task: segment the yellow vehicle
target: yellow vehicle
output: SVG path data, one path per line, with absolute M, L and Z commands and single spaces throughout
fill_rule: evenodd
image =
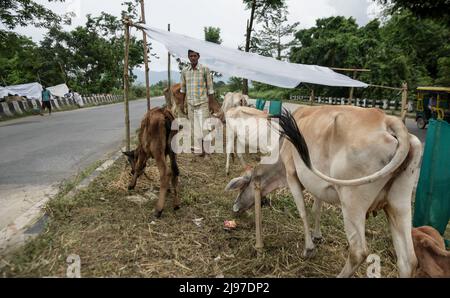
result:
M 450 87 L 417 87 L 417 98 L 416 117 L 416 121 L 417 125 L 420 129 L 424 129 L 428 123 L 430 119 L 437 119 L 446 121 L 450 123 Z

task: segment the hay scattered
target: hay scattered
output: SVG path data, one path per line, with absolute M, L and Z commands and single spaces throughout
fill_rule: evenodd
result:
M 231 167 L 231 175 L 226 177 L 224 168 L 225 160 L 224 155 L 215 155 L 208 161 L 189 155 L 179 155 L 178 160 L 181 173 L 180 184 L 181 209 L 175 212 L 172 207 L 173 192 L 168 195 L 162 218 L 156 221 L 152 216 L 155 200 L 159 190 L 159 173 L 153 162 L 149 162 L 146 171 L 151 181 L 144 177 L 139 178 L 135 191 L 128 191 L 127 186 L 130 178 L 129 169 L 124 158 L 119 159 L 110 170 L 100 175 L 88 189 L 83 191 L 70 201 L 51 202 L 47 208 L 52 211 L 51 221 L 45 233 L 14 254 L 1 261 L 3 265 L 0 276 L 65 276 L 67 267 L 66 259 L 69 254 L 78 254 L 81 259 L 81 274 L 85 277 L 111 276 L 150 277 L 332 277 L 337 275 L 343 267 L 347 254 L 347 244 L 340 208 L 323 204 L 321 225 L 324 238 L 318 245 L 316 256 L 309 260 L 302 259 L 301 254 L 304 244 L 303 227 L 290 192 L 286 189 L 279 190 L 268 196 L 269 204 L 263 207 L 263 232 L 265 248 L 259 258 L 254 248 L 255 241 L 254 216 L 252 210 L 236 218 L 232 213 L 231 209 L 236 193 L 225 193 L 224 188 L 231 178 L 236 177 L 242 172 L 238 160 Z M 371 252 L 381 256 L 382 276 L 387 277 L 397 276 L 394 251 L 385 217 L 381 214 L 367 221 L 367 242 Z M 224 220 L 235 220 L 238 228 L 226 232 L 223 227 Z M 305 193 L 308 211 L 312 209 L 313 198 L 310 194 Z M 355 275 L 364 277 L 368 264 L 363 264 Z M 138 203 L 130 201 L 130 196 L 137 196 L 149 199 Z M 246 160 L 256 165 L 258 158 L 246 156 Z

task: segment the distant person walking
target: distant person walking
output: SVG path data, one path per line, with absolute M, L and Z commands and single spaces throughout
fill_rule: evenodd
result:
M 51 92 L 44 86 L 42 93 L 42 105 L 41 116 L 45 115 L 42 113 L 44 112 L 47 107 L 49 111 L 49 115 L 51 115 L 51 109 L 52 111 L 51 103 L 50 98 L 51 100 Z

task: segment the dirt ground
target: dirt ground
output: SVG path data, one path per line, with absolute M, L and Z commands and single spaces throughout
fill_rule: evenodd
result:
M 236 218 L 231 210 L 236 193 L 223 191 L 230 178 L 239 176 L 242 170 L 239 161 L 232 164 L 230 177 L 225 176 L 225 155 L 215 155 L 208 161 L 185 154 L 177 157 L 181 173 L 180 180 L 181 209 L 175 212 L 172 207 L 172 196 L 168 198 L 163 216 L 157 220 L 152 217 L 152 210 L 156 201 L 159 184 L 158 173 L 153 161 L 149 161 L 146 171 L 151 180 L 141 177 L 134 191 L 128 191 L 126 187 L 129 180 L 129 169 L 124 158 L 120 158 L 112 167 L 97 178 L 88 188 L 71 199 L 60 196 L 49 203 L 46 209 L 51 219 L 44 233 L 13 254 L 0 260 L 0 276 L 32 277 L 65 276 L 67 268 L 67 257 L 74 254 L 80 256 L 82 277 L 314 277 L 335 277 L 346 262 L 347 245 L 341 212 L 338 207 L 324 205 L 321 225 L 324 238 L 317 248 L 317 253 L 312 259 L 306 260 L 301 257 L 304 244 L 302 224 L 293 200 L 288 190 L 279 190 L 268 196 L 270 204 L 263 207 L 263 231 L 265 248 L 259 257 L 255 250 L 254 212 L 250 211 Z M 366 234 L 370 252 L 381 256 L 382 277 L 394 277 L 398 275 L 395 263 L 395 254 L 385 216 L 380 212 L 377 217 L 367 219 Z M 237 228 L 232 231 L 223 230 L 224 220 L 236 220 Z M 364 263 L 355 276 L 365 277 L 368 264 Z M 257 165 L 257 157 L 247 156 L 246 160 Z M 307 195 L 307 206 L 310 213 L 312 203 L 311 196 Z

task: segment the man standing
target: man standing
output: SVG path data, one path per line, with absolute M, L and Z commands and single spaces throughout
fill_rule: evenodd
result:
M 51 115 L 51 109 L 52 109 L 50 100 L 51 96 L 51 94 L 49 90 L 44 86 L 42 93 L 42 107 L 41 116 L 43 116 L 43 110 L 44 112 L 47 107 L 49 111 L 49 115 Z
M 191 131 L 194 130 L 194 147 L 195 153 L 201 153 L 201 156 L 205 156 L 204 133 L 203 125 L 205 120 L 209 118 L 209 99 L 214 101 L 214 93 L 212 76 L 208 68 L 198 63 L 200 56 L 200 54 L 189 49 L 188 56 L 190 63 L 181 73 L 181 88 L 180 93 L 182 93 L 184 98 L 184 113 L 187 110 L 188 117 L 191 123 Z

